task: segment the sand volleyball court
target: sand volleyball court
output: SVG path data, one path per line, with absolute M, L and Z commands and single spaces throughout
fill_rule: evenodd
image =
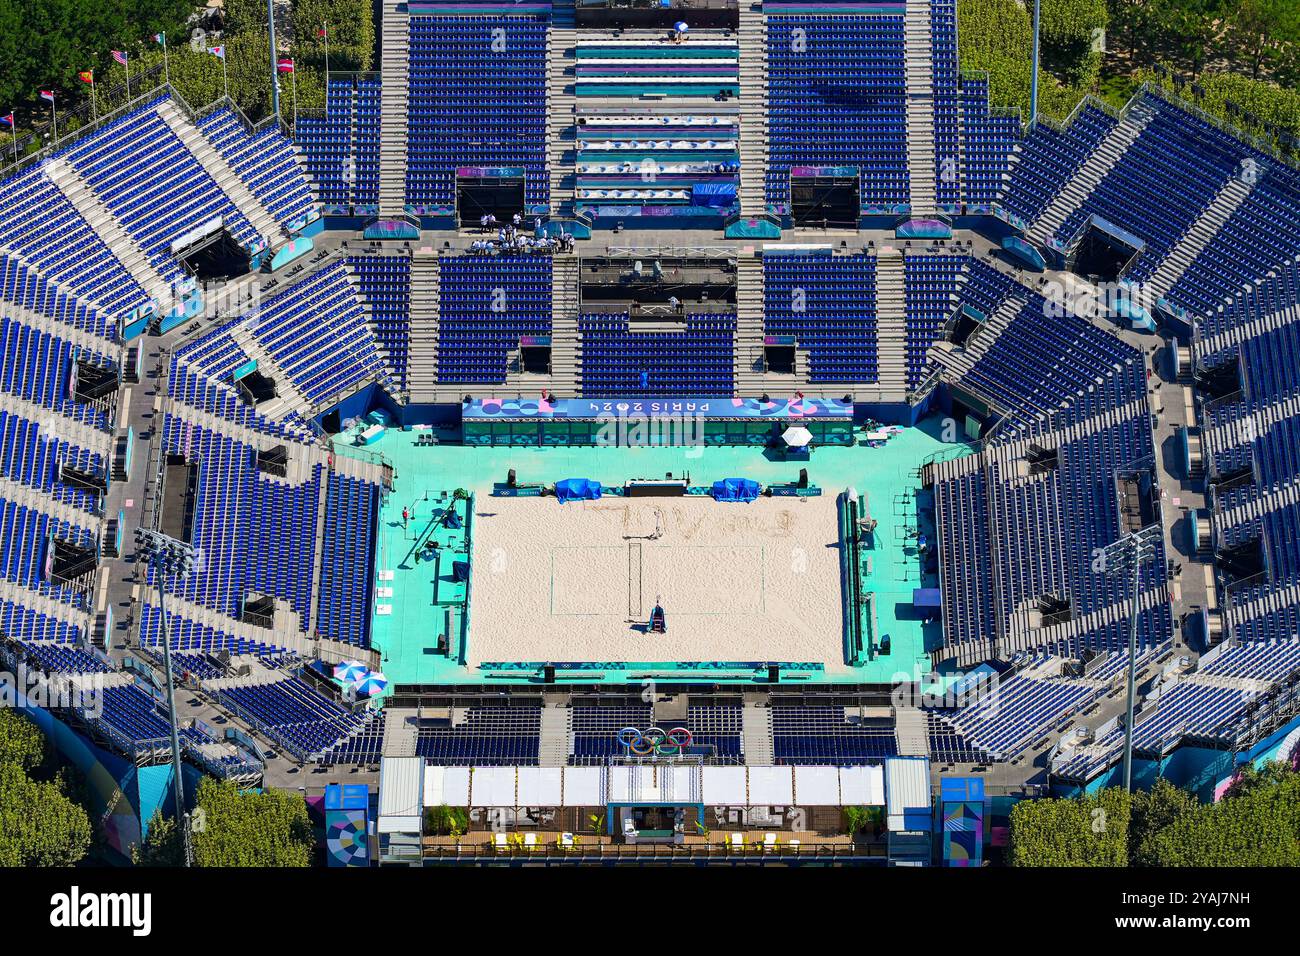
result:
M 822 662 L 833 668 L 844 666 L 835 496 L 814 498 L 763 498 L 748 504 L 714 502 L 710 497 L 609 499 L 561 504 L 552 498 L 481 498 L 474 521 L 473 572 L 468 662 L 551 661 L 646 662 L 691 661 L 761 662 L 765 661 Z M 644 628 L 657 599 L 665 609 L 668 634 L 647 633 Z

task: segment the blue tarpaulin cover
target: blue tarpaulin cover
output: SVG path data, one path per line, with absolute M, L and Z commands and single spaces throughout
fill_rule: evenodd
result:
M 941 600 L 941 591 L 937 588 L 915 588 L 913 594 L 913 606 L 920 608 L 940 608 L 942 603 Z
M 727 207 L 733 204 L 737 196 L 736 184 L 732 182 L 698 183 L 692 185 L 692 204 L 697 206 L 718 207 Z
M 582 478 L 560 480 L 555 486 L 555 495 L 561 503 L 573 500 L 584 500 L 599 499 L 602 494 L 602 487 L 600 482 Z
M 740 478 L 730 478 L 714 482 L 712 486 L 712 495 L 717 501 L 742 502 L 749 502 L 757 499 L 760 495 L 761 488 L 758 482 L 752 480 Z

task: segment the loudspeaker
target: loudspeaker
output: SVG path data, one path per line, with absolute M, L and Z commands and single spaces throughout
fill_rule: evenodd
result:
M 508 470 L 507 483 L 507 488 L 515 488 L 517 485 L 516 470 L 512 468 Z
M 543 681 L 547 684 L 555 684 L 555 679 L 556 669 L 554 665 L 549 664 L 544 666 L 543 673 Z
M 808 473 L 806 468 L 800 468 L 798 487 L 801 488 L 808 488 Z
M 780 666 L 775 664 L 769 664 L 767 669 L 768 671 L 768 675 L 767 679 L 769 683 L 777 683 L 779 680 Z

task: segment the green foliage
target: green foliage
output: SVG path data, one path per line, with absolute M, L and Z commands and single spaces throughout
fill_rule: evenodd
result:
M 195 865 L 207 867 L 306 867 L 311 864 L 313 837 L 305 802 L 300 794 L 270 789 L 257 793 L 241 793 L 231 782 L 221 782 L 205 777 L 199 785 L 192 842 Z
M 45 764 L 47 759 L 46 740 L 36 725 L 11 709 L 0 709 L 0 766 L 6 765 L 15 766 L 26 774 Z
M 429 807 L 425 809 L 425 830 L 429 834 L 458 836 L 463 835 L 468 829 L 468 813 L 462 808 L 452 808 L 444 804 L 439 806 Z
M 849 834 L 853 834 L 867 830 L 878 832 L 884 821 L 883 807 L 874 807 L 853 806 L 844 808 L 844 813 L 846 829 Z
M 178 867 L 183 865 L 183 844 L 179 829 L 174 818 L 163 817 L 160 811 L 156 811 L 149 824 L 146 838 L 142 846 L 136 849 L 133 854 L 133 863 L 138 866 L 151 867 Z
M 1247 866 L 1277 866 L 1294 867 L 1300 864 L 1300 775 L 1290 774 L 1281 776 L 1281 782 L 1256 781 L 1240 796 L 1230 797 L 1180 815 L 1153 838 L 1153 865 L 1190 867 Z
M 92 827 L 86 811 L 68 796 L 64 774 L 56 774 L 49 780 L 34 780 L 28 773 L 47 763 L 46 742 L 36 726 L 12 711 L 0 711 L 0 867 L 34 866 L 53 867 L 75 865 L 85 857 L 91 845 Z
M 295 0 L 293 11 L 293 21 L 295 36 L 294 50 L 300 65 L 307 64 L 323 75 L 326 41 L 318 36 L 318 30 L 328 23 L 328 47 L 331 72 L 366 72 L 373 68 L 376 38 L 370 4 L 353 0 Z
M 1011 865 L 1024 867 L 1097 866 L 1124 866 L 1128 858 L 1128 835 L 1131 799 L 1122 789 L 1105 789 L 1096 794 L 1076 798 L 1027 800 L 1016 804 L 1010 813 L 1010 843 L 1008 858 Z
M 1244 796 L 1256 790 L 1289 782 L 1297 777 L 1296 771 L 1287 763 L 1281 760 L 1268 761 L 1261 767 L 1257 767 L 1252 763 L 1247 764 L 1239 769 L 1234 780 L 1225 793 L 1225 797 L 1233 797 Z
M 1233 73 L 1220 73 L 1202 77 L 1198 82 L 1205 94 L 1196 102 L 1203 110 L 1234 127 L 1243 127 L 1243 118 L 1229 114 L 1226 103 L 1231 102 L 1257 117 L 1262 121 L 1294 136 L 1300 136 L 1300 93 L 1292 89 L 1283 89 L 1272 83 Z M 1246 132 L 1264 139 L 1278 149 L 1282 149 L 1280 141 L 1267 128 L 1246 126 Z M 1150 73 L 1140 73 L 1138 78 L 1178 93 L 1171 83 Z M 1295 151 L 1290 150 L 1292 160 L 1299 158 Z
M 1089 89 L 1094 85 L 1101 64 L 1101 54 L 1099 50 L 1094 51 L 1095 39 L 1107 26 L 1109 18 L 1105 0 L 1044 0 L 1041 6 L 1041 56 L 1046 69 L 1059 77 L 1068 86 Z
M 991 106 L 1018 108 L 1028 120 L 1032 66 L 1032 23 L 1030 14 L 1021 0 L 958 0 L 959 58 L 962 69 L 988 72 Z M 1100 59 L 1091 52 L 1092 28 L 1105 25 L 1105 10 L 1094 0 L 1045 0 L 1043 7 L 1043 65 L 1039 77 L 1039 112 L 1061 119 L 1068 115 L 1086 92 L 1095 84 Z M 1049 21 L 1052 39 L 1048 42 Z
M 1158 866 L 1155 840 L 1159 834 L 1187 814 L 1194 813 L 1199 805 L 1194 795 L 1174 785 L 1164 778 L 1159 778 L 1150 792 L 1139 792 L 1134 795 L 1129 835 L 1130 853 L 1130 864 L 1136 866 Z

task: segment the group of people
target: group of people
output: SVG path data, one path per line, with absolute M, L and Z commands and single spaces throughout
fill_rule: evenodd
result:
M 562 232 L 557 236 L 545 236 L 540 217 L 534 221 L 534 230 L 531 236 L 520 230 L 522 216 L 515 214 L 511 223 L 499 227 L 495 239 L 489 238 L 472 241 L 470 251 L 477 254 L 555 254 L 574 251 L 574 237 Z M 487 215 L 480 218 L 480 225 L 485 232 L 489 232 L 497 222 L 495 216 Z

